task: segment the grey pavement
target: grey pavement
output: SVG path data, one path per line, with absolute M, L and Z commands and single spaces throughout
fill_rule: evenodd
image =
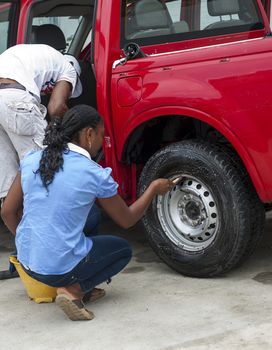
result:
M 104 285 L 107 294 L 105 298 L 87 305 L 94 312 L 95 317 L 92 321 L 82 322 L 71 322 L 55 304 L 37 304 L 29 300 L 19 278 L 0 281 L 0 350 L 48 349 L 109 350 L 157 350 L 248 349 L 272 349 L 272 215 L 267 216 L 265 237 L 251 258 L 240 267 L 222 277 L 210 279 L 200 279 L 181 276 L 160 262 L 149 247 L 140 225 L 126 231 L 120 229 L 109 220 L 105 220 L 102 232 L 125 236 L 133 246 L 134 256 L 127 268 L 113 279 L 111 284 Z M 0 269 L 7 268 L 8 255 L 13 248 L 13 238 L 0 226 Z

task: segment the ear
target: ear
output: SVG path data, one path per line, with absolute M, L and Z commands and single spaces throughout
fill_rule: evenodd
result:
M 94 133 L 94 129 L 90 127 L 86 129 L 86 138 L 89 139 L 87 140 L 92 139 Z

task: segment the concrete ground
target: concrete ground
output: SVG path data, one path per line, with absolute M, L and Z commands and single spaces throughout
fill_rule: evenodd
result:
M 243 266 L 220 278 L 206 279 L 189 278 L 179 275 L 158 260 L 149 247 L 139 226 L 125 232 L 119 229 L 109 220 L 104 224 L 104 232 L 125 235 L 134 247 L 134 258 L 124 271 L 114 278 L 110 285 L 105 285 L 106 297 L 87 306 L 96 314 L 94 320 L 85 322 L 73 322 L 67 319 L 55 304 L 37 304 L 29 300 L 19 279 L 6 280 L 0 281 L 0 349 L 11 350 L 37 349 L 130 350 L 163 350 L 242 349 L 263 350 L 272 348 L 272 234 L 272 215 L 266 221 L 266 235 L 254 254 Z M 13 245 L 13 241 L 2 225 L 0 229 L 0 269 L 7 268 L 7 260 Z

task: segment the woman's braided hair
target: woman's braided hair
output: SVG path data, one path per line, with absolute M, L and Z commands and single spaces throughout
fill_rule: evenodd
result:
M 63 118 L 54 117 L 45 130 L 45 137 L 42 143 L 47 147 L 43 150 L 38 170 L 36 171 L 40 176 L 44 186 L 48 191 L 48 186 L 52 183 L 56 172 L 63 169 L 63 165 L 64 161 L 63 156 L 64 152 L 68 151 L 67 143 L 72 141 L 79 142 L 79 134 L 82 129 L 89 127 L 96 129 L 98 125 L 102 123 L 102 120 L 98 112 L 90 106 L 86 105 L 77 105 L 66 112 Z

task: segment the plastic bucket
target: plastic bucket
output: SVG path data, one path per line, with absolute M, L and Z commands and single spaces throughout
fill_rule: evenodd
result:
M 37 303 L 49 303 L 54 302 L 55 299 L 57 294 L 56 292 L 57 288 L 52 287 L 42 283 L 30 277 L 23 269 L 21 265 L 14 255 L 10 257 L 10 262 L 14 265 L 24 285 L 28 295 L 30 299 L 34 300 Z

